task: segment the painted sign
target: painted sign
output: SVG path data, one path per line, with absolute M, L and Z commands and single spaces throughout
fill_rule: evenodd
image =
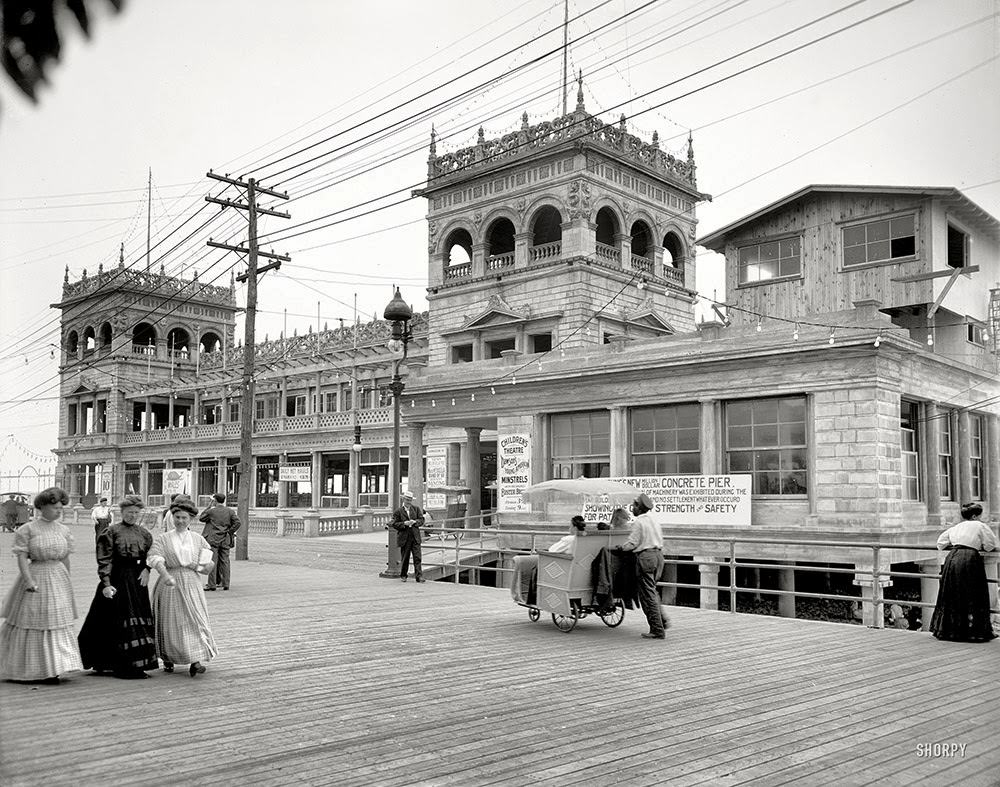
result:
M 191 473 L 190 469 L 166 469 L 163 475 L 163 495 L 167 498 L 175 494 L 187 494 L 190 489 L 190 481 Z
M 312 469 L 310 465 L 279 465 L 278 480 L 284 482 L 310 482 Z
M 612 479 L 635 485 L 654 502 L 653 516 L 662 525 L 715 525 L 746 526 L 750 525 L 751 501 L 751 476 L 745 474 L 727 475 L 632 476 Z M 610 521 L 612 510 L 622 504 L 612 504 L 600 499 L 586 500 L 582 514 L 588 522 Z
M 524 501 L 521 494 L 524 489 L 530 485 L 531 473 L 531 434 L 526 434 L 498 435 L 497 454 L 497 511 L 502 512 L 526 512 L 530 510 L 530 504 Z
M 429 445 L 425 450 L 426 462 L 426 473 L 425 484 L 427 488 L 444 486 L 447 482 L 447 445 Z M 444 509 L 446 505 L 446 496 L 442 493 L 424 493 L 424 509 Z

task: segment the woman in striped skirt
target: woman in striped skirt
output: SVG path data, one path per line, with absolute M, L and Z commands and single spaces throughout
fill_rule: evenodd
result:
M 153 604 L 157 654 L 163 662 L 165 672 L 173 672 L 175 663 L 190 664 L 189 673 L 192 677 L 205 672 L 204 664 L 216 655 L 217 651 L 210 625 L 205 597 L 200 573 L 207 573 L 212 567 L 210 547 L 202 536 L 191 531 L 188 526 L 198 512 L 192 501 L 186 498 L 176 498 L 170 506 L 174 527 L 172 531 L 156 535 L 147 559 L 148 566 L 161 574 L 153 592 Z

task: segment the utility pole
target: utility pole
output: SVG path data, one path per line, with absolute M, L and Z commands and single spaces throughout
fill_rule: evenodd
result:
M 254 366 L 255 358 L 255 326 L 258 276 L 270 270 L 280 268 L 281 262 L 291 261 L 289 256 L 260 251 L 257 242 L 257 215 L 262 214 L 288 219 L 290 214 L 260 207 L 256 203 L 258 193 L 288 200 L 288 194 L 261 187 L 253 178 L 243 181 L 215 174 L 210 170 L 207 177 L 245 190 L 246 203 L 206 196 L 206 202 L 248 211 L 248 247 L 233 246 L 208 240 L 208 245 L 246 255 L 248 262 L 247 272 L 236 277 L 239 281 L 247 283 L 247 300 L 245 320 L 244 358 L 240 415 L 240 453 L 237 513 L 243 525 L 243 531 L 236 547 L 236 560 L 248 560 L 249 515 L 251 491 L 254 487 L 252 477 L 252 438 L 255 392 Z M 272 261 L 262 267 L 257 266 L 258 256 Z

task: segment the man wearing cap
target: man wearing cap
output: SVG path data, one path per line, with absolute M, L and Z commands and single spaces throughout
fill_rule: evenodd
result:
M 397 544 L 400 550 L 401 560 L 400 567 L 401 581 L 406 582 L 408 573 L 410 559 L 412 554 L 414 571 L 416 582 L 421 583 L 425 582 L 422 575 L 421 556 L 421 528 L 424 524 L 424 511 L 413 502 L 414 497 L 411 491 L 407 490 L 403 492 L 401 505 L 394 511 L 391 525 L 397 532 Z
M 641 635 L 645 639 L 665 639 L 665 623 L 661 614 L 660 599 L 657 583 L 664 566 L 664 560 L 662 554 L 663 541 L 661 529 L 650 514 L 654 507 L 650 498 L 645 494 L 640 494 L 632 503 L 631 510 L 635 518 L 628 538 L 624 544 L 615 548 L 625 551 L 631 551 L 635 554 L 638 577 L 640 603 L 650 628 L 649 632 Z
M 112 513 L 110 508 L 107 504 L 109 500 L 105 497 L 101 497 L 98 505 L 92 508 L 91 515 L 95 529 L 95 539 L 98 537 L 108 528 L 112 521 Z

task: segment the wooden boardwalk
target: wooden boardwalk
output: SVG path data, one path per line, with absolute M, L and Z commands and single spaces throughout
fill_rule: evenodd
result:
M 1000 642 L 983 645 L 939 643 L 927 634 L 676 608 L 666 642 L 641 640 L 642 614 L 630 612 L 618 630 L 587 617 L 567 636 L 545 619 L 533 624 L 505 591 L 447 583 L 405 584 L 376 577 L 385 550 L 355 543 L 338 559 L 336 539 L 281 541 L 256 537 L 253 556 L 324 566 L 311 568 L 253 561 L 235 564 L 233 591 L 208 594 L 220 655 L 197 680 L 181 672 L 136 682 L 80 673 L 59 686 L 0 685 L 0 785 L 407 785 L 725 785 L 1000 784 Z M 97 583 L 90 553 L 75 557 L 73 576 L 82 616 Z M 0 536 L 0 590 L 9 587 L 16 569 L 8 535 Z M 924 744 L 964 744 L 964 756 L 921 756 Z M 79 527 L 79 541 L 85 554 L 88 528 Z

